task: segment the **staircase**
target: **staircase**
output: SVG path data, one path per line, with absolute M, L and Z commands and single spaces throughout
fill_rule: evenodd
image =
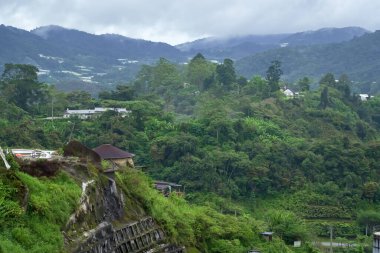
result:
M 154 253 L 158 252 L 175 253 L 185 253 L 185 248 L 167 244 L 165 244 L 165 235 L 163 231 L 155 222 L 151 217 L 147 217 L 135 222 L 129 223 L 115 230 L 110 223 L 103 222 L 96 230 L 90 231 L 87 240 L 74 252 L 79 253 L 136 253 L 145 252 Z

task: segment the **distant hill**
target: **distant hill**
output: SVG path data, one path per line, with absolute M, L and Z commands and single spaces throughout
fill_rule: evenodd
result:
M 71 91 L 74 82 L 74 87 L 90 90 L 94 93 L 108 86 L 112 86 L 116 83 L 125 82 L 132 80 L 142 64 L 149 64 L 155 62 L 161 57 L 177 62 L 185 60 L 180 51 L 171 45 L 164 43 L 133 39 L 119 35 L 110 34 L 96 35 L 72 29 L 68 29 L 57 26 L 47 26 L 38 28 L 30 32 L 12 27 L 0 25 L 0 68 L 6 63 L 26 63 L 35 65 L 41 70 L 40 75 L 41 80 L 56 84 L 63 89 L 68 86 Z
M 332 72 L 338 76 L 345 73 L 354 81 L 354 85 L 358 91 L 376 93 L 380 91 L 380 71 L 380 31 L 376 31 L 353 39 L 349 41 L 338 43 L 307 46 L 299 46 L 289 47 L 271 50 L 247 57 L 236 62 L 237 71 L 241 74 L 249 78 L 256 74 L 264 75 L 272 60 L 281 60 L 284 73 L 283 79 L 293 81 L 304 76 L 314 77 L 317 82 L 320 76 L 328 72 Z
M 238 59 L 271 49 L 291 46 L 320 44 L 337 43 L 350 40 L 355 37 L 359 37 L 366 33 L 370 32 L 360 27 L 346 27 L 344 28 L 325 28 L 314 31 L 309 31 L 297 33 L 289 34 L 259 35 L 236 36 L 232 37 L 213 37 L 201 39 L 191 42 L 181 44 L 176 46 L 180 50 L 190 56 L 200 52 L 210 59 L 222 60 L 226 58 Z
M 62 90 L 84 89 L 94 94 L 105 88 L 111 88 L 118 84 L 127 82 L 133 79 L 143 64 L 152 64 L 162 57 L 177 63 L 185 62 L 199 52 L 203 54 L 209 59 L 221 61 L 225 58 L 231 58 L 235 60 L 244 59 L 237 62 L 238 70 L 243 74 L 249 77 L 254 73 L 263 73 L 272 59 L 283 57 L 286 78 L 292 80 L 302 75 L 318 76 L 324 72 L 332 70 L 339 72 L 349 68 L 352 76 L 361 80 L 372 80 L 372 66 L 367 66 L 367 62 L 363 60 L 361 65 L 357 65 L 355 51 L 348 52 L 354 61 L 334 64 L 326 61 L 326 55 L 340 59 L 339 54 L 346 54 L 345 49 L 335 45 L 321 46 L 328 43 L 337 43 L 361 36 L 369 31 L 358 27 L 336 28 L 326 28 L 314 31 L 290 34 L 260 35 L 252 35 L 223 38 L 207 38 L 179 45 L 175 47 L 165 43 L 134 39 L 115 34 L 96 35 L 73 29 L 68 29 L 54 25 L 41 27 L 31 31 L 27 31 L 9 26 L 0 25 L 0 72 L 4 63 L 24 63 L 36 65 L 40 69 L 39 80 L 57 85 Z M 374 45 L 368 42 L 367 48 L 354 50 L 369 50 Z M 256 57 L 244 58 L 252 55 Z

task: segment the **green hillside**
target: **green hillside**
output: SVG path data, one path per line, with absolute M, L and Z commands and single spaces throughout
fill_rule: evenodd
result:
M 37 81 L 33 66 L 7 65 L 1 83 L 0 146 L 12 147 L 62 149 L 69 140 L 75 139 L 92 148 L 107 142 L 135 154 L 135 164 L 145 172 L 132 169 L 117 175 L 116 180 L 125 193 L 162 224 L 174 241 L 203 252 L 245 252 L 255 248 L 265 252 L 322 252 L 311 242 L 328 240 L 327 228 L 334 227 L 334 240 L 354 242 L 357 246 L 340 252 L 360 252 L 369 247 L 371 238 L 364 234 L 380 223 L 378 213 L 380 209 L 380 168 L 378 162 L 380 155 L 380 100 L 378 96 L 362 102 L 350 89 L 348 80 L 342 77 L 338 83 L 330 73 L 324 76 L 318 90 L 309 90 L 307 82 L 291 84 L 301 92 L 295 97 L 286 97 L 280 89 L 282 85 L 280 65 L 275 62 L 268 65 L 266 78 L 257 76 L 248 81 L 236 74 L 232 60 L 226 59 L 220 66 L 209 62 L 201 55 L 196 55 L 183 70 L 163 58 L 152 66 L 144 66 L 131 86 L 118 86 L 116 90 L 101 93 L 97 100 L 82 92 L 62 93 Z M 21 252 L 35 241 L 24 235 L 36 229 L 31 216 L 45 221 L 47 226 L 53 223 L 61 225 L 75 205 L 77 190 L 70 186 L 73 192 L 65 193 L 67 186 L 75 183 L 61 174 L 49 179 L 36 179 L 22 172 L 5 172 L 1 179 L 4 190 L 0 199 L 8 204 L 0 219 L 15 221 L 0 227 L 0 240 L 7 241 L 8 249 L 13 247 Z M 52 100 L 56 116 L 60 116 L 66 108 L 122 107 L 132 111 L 128 116 L 122 117 L 112 110 L 86 120 L 77 118 L 48 120 L 42 119 L 51 114 Z M 174 182 L 183 185 L 186 193 L 183 198 L 163 198 L 150 187 L 149 178 Z M 22 212 L 17 191 L 23 184 L 39 187 L 30 203 L 32 208 Z M 50 188 L 59 189 L 66 203 L 58 217 L 50 203 Z M 46 249 L 35 252 L 62 252 L 62 241 L 46 238 Z M 274 231 L 274 240 L 271 244 L 259 235 L 265 231 Z M 23 100 L 11 95 L 13 91 L 24 92 Z M 56 224 L 49 233 L 59 237 L 59 230 Z M 303 241 L 300 249 L 291 247 L 296 240 Z M 25 232 L 14 232 L 16 227 L 31 227 Z

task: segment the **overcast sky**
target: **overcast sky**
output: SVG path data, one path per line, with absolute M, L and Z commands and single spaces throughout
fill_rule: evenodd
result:
M 97 34 L 106 33 L 116 33 L 135 38 L 141 38 L 154 41 L 162 41 L 175 44 L 207 36 L 222 36 L 242 34 L 260 34 L 283 33 L 310 30 L 326 27 L 360 26 L 370 30 L 380 29 L 380 0 L 109 0 L 105 1 L 95 0 L 0 0 L 0 23 L 28 30 L 41 26 L 53 24 Z

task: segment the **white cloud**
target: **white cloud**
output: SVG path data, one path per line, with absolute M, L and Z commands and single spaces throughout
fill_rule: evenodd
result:
M 286 0 L 206 0 L 111 0 L 103 1 L 81 0 L 15 0 L 11 1 L 0 0 L 0 23 L 30 30 L 38 26 L 53 24 L 74 28 L 94 33 L 117 33 L 132 37 L 160 41 L 165 41 L 173 44 L 209 35 L 221 36 L 235 34 L 263 34 L 292 32 L 315 29 L 323 27 L 360 26 L 373 30 L 380 28 L 380 20 L 378 16 L 380 9 L 380 0 Z

